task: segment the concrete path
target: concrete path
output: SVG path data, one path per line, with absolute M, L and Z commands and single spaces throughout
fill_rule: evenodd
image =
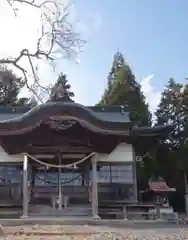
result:
M 188 239 L 188 229 L 184 228 L 179 228 L 174 226 L 174 228 L 162 228 L 144 229 L 122 228 L 111 227 L 101 226 L 94 226 L 82 225 L 84 226 L 76 225 L 72 226 L 56 225 L 27 225 L 29 226 L 4 227 L 4 237 L 1 239 L 18 240 L 26 239 L 29 240 L 34 240 L 41 239 L 46 240 L 50 239 L 57 240 L 61 239 L 62 240 L 66 239 L 67 240 L 71 239 L 80 240 L 105 240 L 109 239 L 120 240 L 134 240 L 142 239 L 144 240 L 148 239 L 150 240 L 155 239 L 166 240 Z

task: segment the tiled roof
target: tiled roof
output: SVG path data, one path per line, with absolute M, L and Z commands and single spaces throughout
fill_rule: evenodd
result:
M 94 114 L 100 119 L 105 121 L 116 122 L 130 122 L 129 116 L 129 112 L 127 110 L 127 106 L 102 106 L 104 107 L 98 106 L 89 106 L 85 108 L 87 108 L 93 111 Z M 22 107 L 1 106 L 0 107 L 0 121 L 2 121 L 10 119 L 15 117 L 19 117 L 24 114 L 30 111 L 31 109 L 30 105 Z
M 149 190 L 155 192 L 168 192 L 175 191 L 175 190 L 174 188 L 170 188 L 165 181 L 161 181 L 161 180 L 159 181 L 149 181 L 148 186 L 149 184 Z

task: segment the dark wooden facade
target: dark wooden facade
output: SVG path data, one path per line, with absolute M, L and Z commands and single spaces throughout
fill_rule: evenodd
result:
M 31 156 L 41 155 L 36 157 L 43 162 L 58 165 L 60 164 L 58 156 L 61 156 L 61 164 L 69 164 L 78 161 L 79 154 L 86 156 L 94 152 L 100 154 L 109 154 L 121 143 L 125 143 L 133 145 L 134 152 L 134 143 L 140 141 L 149 147 L 148 143 L 155 144 L 156 140 L 168 135 L 173 130 L 174 126 L 150 127 L 136 128 L 129 118 L 129 113 L 126 107 L 119 106 L 113 107 L 86 107 L 71 101 L 54 101 L 29 109 L 25 108 L 25 114 L 23 108 L 13 108 L 9 115 L 21 112 L 20 116 L 1 121 L 0 122 L 0 144 L 4 151 L 9 155 L 28 154 Z M 28 213 L 27 205 L 28 198 L 26 192 L 26 181 L 29 180 L 32 188 L 31 194 L 33 203 L 36 204 L 41 198 L 44 204 L 44 197 L 50 202 L 50 194 L 61 195 L 69 195 L 72 203 L 79 202 L 86 205 L 92 204 L 92 211 L 96 211 L 98 199 L 103 200 L 114 197 L 114 201 L 121 200 L 125 200 L 134 202 L 137 200 L 136 191 L 135 153 L 133 153 L 133 158 L 131 163 L 118 163 L 118 159 L 114 159 L 114 162 L 104 163 L 99 161 L 95 167 L 97 172 L 103 174 L 105 166 L 108 166 L 106 171 L 110 173 L 109 181 L 100 181 L 100 177 L 92 186 L 95 192 L 92 196 L 96 200 L 91 199 L 89 193 L 91 186 L 89 185 L 92 180 L 93 169 L 92 158 L 88 158 L 84 163 L 80 164 L 77 168 L 57 170 L 43 168 L 42 171 L 47 173 L 51 171 L 57 174 L 58 181 L 54 184 L 49 184 L 50 180 L 45 176 L 44 186 L 37 186 L 37 172 L 42 168 L 40 164 L 28 157 L 28 162 L 31 170 L 24 170 L 19 173 L 24 175 L 23 186 L 18 182 L 16 187 L 20 186 L 20 199 L 23 198 L 24 214 Z M 113 177 L 113 165 L 122 169 L 131 166 L 132 182 L 128 183 Z M 72 178 L 80 173 L 80 182 L 76 186 L 73 180 L 71 185 L 63 184 L 60 176 L 72 171 Z M 0 120 L 3 115 L 8 110 L 5 108 L 0 110 Z M 96 184 L 97 186 L 97 192 L 99 196 L 96 197 Z M 47 156 L 52 154 L 52 158 Z M 3 160 L 1 164 L 6 164 Z M 62 189 L 58 187 L 62 184 Z M 71 155 L 75 154 L 75 158 Z M 47 155 L 46 159 L 43 155 Z M 67 155 L 64 159 L 63 155 Z

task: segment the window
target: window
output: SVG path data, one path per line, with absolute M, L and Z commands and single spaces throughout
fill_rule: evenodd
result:
M 133 183 L 133 176 L 132 169 L 132 165 L 111 165 L 111 179 L 112 183 Z
M 100 166 L 100 169 L 98 173 L 99 179 L 99 183 L 133 183 L 133 173 L 132 164 L 127 165 L 109 164 L 110 165 L 106 165 Z
M 58 177 L 57 172 L 42 172 L 40 173 L 36 173 L 35 184 L 39 186 L 42 185 L 57 185 L 58 183 Z M 72 172 L 67 172 L 65 173 L 61 173 L 60 177 L 61 181 L 61 183 L 65 186 L 78 186 L 82 185 L 82 175 L 80 173 Z
M 11 183 L 20 183 L 22 175 L 21 174 L 22 171 L 19 168 L 15 167 L 11 167 L 5 166 L 7 167 L 0 167 L 0 183 L 6 183 L 4 184 Z
M 110 165 L 103 165 L 105 166 L 101 166 L 99 172 L 98 171 L 99 182 L 104 183 L 109 183 L 110 181 Z

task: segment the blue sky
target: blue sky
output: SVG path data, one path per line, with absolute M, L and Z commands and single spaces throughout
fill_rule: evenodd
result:
M 59 72 L 66 73 L 74 91 L 76 101 L 85 105 L 92 105 L 97 103 L 100 99 L 107 84 L 107 76 L 111 68 L 114 54 L 117 50 L 121 51 L 135 74 L 137 81 L 141 83 L 142 89 L 150 106 L 150 108 L 153 112 L 159 102 L 162 90 L 170 77 L 174 77 L 178 81 L 184 82 L 184 78 L 188 76 L 188 29 L 187 25 L 188 19 L 188 0 L 83 0 L 70 0 L 73 4 L 72 13 L 72 17 L 80 20 L 77 24 L 77 29 L 81 34 L 83 39 L 87 41 L 82 52 L 79 56 L 79 65 L 72 61 L 60 61 L 57 65 L 56 71 L 52 73 L 52 69 L 44 64 L 40 64 L 40 78 L 44 84 L 55 81 Z M 36 50 L 36 40 L 38 37 L 38 29 L 40 25 L 40 14 L 34 11 L 25 5 L 19 8 L 19 17 L 15 18 L 10 7 L 5 0 L 0 0 L 0 29 L 3 34 L 0 39 L 0 57 L 13 56 L 18 56 L 19 52 L 24 48 L 28 49 L 32 52 Z M 24 88 L 23 95 L 27 94 Z
M 80 57 L 80 65 L 70 67 L 70 62 L 67 68 L 67 72 L 70 81 L 79 101 L 85 104 L 94 104 L 100 99 L 107 82 L 106 78 L 111 67 L 114 54 L 118 48 L 124 54 L 125 58 L 132 68 L 139 83 L 152 74 L 152 92 L 161 92 L 169 77 L 173 77 L 179 81 L 185 81 L 183 80 L 188 74 L 188 29 L 187 25 L 188 21 L 188 1 L 186 0 L 106 0 L 72 0 L 77 13 L 78 18 L 85 24 L 85 31 L 83 35 L 86 38 L 87 42 Z M 66 64 L 62 67 L 63 63 L 59 68 L 66 70 Z

